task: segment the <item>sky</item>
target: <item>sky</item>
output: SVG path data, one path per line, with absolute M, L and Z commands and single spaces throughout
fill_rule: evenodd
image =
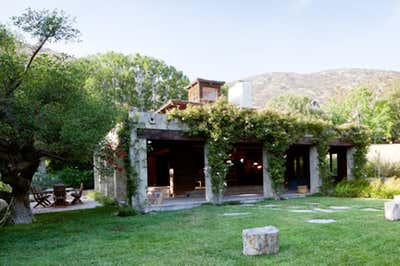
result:
M 0 0 L 0 23 L 11 25 L 9 17 L 19 15 L 28 7 L 36 9 L 61 9 L 76 18 L 76 26 L 82 34 L 80 43 L 63 43 L 49 44 L 48 48 L 78 56 L 114 51 L 129 54 L 139 53 L 161 59 L 181 70 L 192 80 L 198 77 L 217 80 L 231 81 L 267 72 L 296 72 L 303 73 L 340 68 L 369 68 L 400 71 L 400 0 L 342 0 L 329 1 L 321 0 L 252 0 L 248 1 L 230 0 L 155 0 L 149 1 L 122 0 Z M 27 37 L 28 42 L 33 41 Z

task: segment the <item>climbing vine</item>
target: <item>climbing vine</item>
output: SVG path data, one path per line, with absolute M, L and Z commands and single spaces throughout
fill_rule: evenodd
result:
M 174 109 L 168 113 L 170 119 L 176 119 L 188 126 L 188 135 L 205 137 L 209 152 L 208 157 L 210 175 L 214 193 L 218 199 L 225 189 L 226 184 L 225 179 L 229 166 L 226 162 L 232 149 L 232 143 L 247 139 L 255 139 L 262 143 L 268 154 L 268 160 L 269 172 L 275 193 L 279 193 L 284 182 L 286 154 L 288 148 L 305 136 L 311 138 L 317 149 L 318 155 L 319 174 L 323 182 L 322 190 L 327 191 L 331 185 L 329 167 L 326 157 L 329 147 L 329 141 L 334 138 L 339 138 L 353 143 L 357 149 L 354 155 L 354 175 L 357 177 L 361 175 L 368 143 L 368 133 L 365 129 L 352 125 L 340 128 L 336 128 L 329 123 L 319 120 L 305 120 L 299 117 L 282 115 L 269 110 L 259 111 L 238 108 L 230 104 L 223 98 L 211 105 L 191 106 L 184 110 Z
M 124 156 L 122 160 L 122 166 L 125 171 L 127 183 L 127 195 L 128 201 L 132 206 L 132 197 L 135 193 L 137 189 L 137 173 L 135 168 L 131 166 L 129 155 L 129 151 L 131 143 L 131 132 L 133 127 L 136 123 L 126 115 L 125 119 L 124 119 L 121 127 L 118 132 L 118 137 L 120 141 L 120 146 L 124 152 Z
M 129 154 L 129 150 L 131 143 L 130 133 L 133 127 L 136 123 L 126 115 L 122 122 L 115 128 L 116 132 L 116 139 L 112 139 L 111 137 L 106 137 L 99 145 L 99 147 L 95 153 L 96 161 L 97 159 L 96 170 L 98 171 L 101 178 L 105 178 L 111 176 L 116 172 L 126 176 L 127 184 L 127 198 L 129 203 L 132 204 L 131 200 L 137 189 L 137 174 L 135 169 L 131 165 Z
M 366 163 L 366 156 L 368 152 L 368 147 L 371 143 L 371 135 L 370 131 L 367 127 L 361 126 L 360 127 L 353 124 L 345 124 L 338 127 L 337 129 L 339 133 L 340 138 L 345 141 L 348 141 L 354 144 L 355 150 L 353 154 L 354 167 L 353 168 L 353 176 L 356 178 L 360 178 L 365 177 L 364 172 L 364 167 Z

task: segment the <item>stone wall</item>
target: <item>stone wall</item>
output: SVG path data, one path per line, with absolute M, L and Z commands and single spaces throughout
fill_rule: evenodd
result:
M 94 189 L 104 195 L 115 198 L 119 202 L 127 201 L 127 180 L 125 172 L 120 172 L 115 170 L 111 171 L 106 171 L 110 173 L 102 173 L 98 170 L 102 168 L 101 164 L 107 165 L 107 162 L 101 160 L 95 156 L 93 160 L 94 166 Z M 117 126 L 107 134 L 106 139 L 111 143 L 113 148 L 117 148 L 120 143 L 117 133 L 121 126 Z M 122 160 L 117 162 L 122 165 Z M 109 168 L 112 169 L 112 167 Z

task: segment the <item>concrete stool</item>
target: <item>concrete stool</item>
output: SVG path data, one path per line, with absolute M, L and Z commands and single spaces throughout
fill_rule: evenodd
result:
M 243 255 L 254 255 L 271 254 L 279 252 L 279 231 L 277 227 L 271 226 L 264 227 L 254 228 L 248 229 L 244 229 L 242 233 L 243 243 Z
M 394 201 L 400 202 L 400 195 L 394 195 Z
M 385 202 L 385 218 L 388 220 L 394 221 L 395 220 L 400 220 L 400 202 L 398 201 L 391 201 L 389 202 Z

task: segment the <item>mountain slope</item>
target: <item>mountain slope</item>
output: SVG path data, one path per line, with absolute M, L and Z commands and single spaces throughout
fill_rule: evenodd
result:
M 369 69 L 336 69 L 312 73 L 302 74 L 297 73 L 277 72 L 267 73 L 243 79 L 242 80 L 251 82 L 252 87 L 253 107 L 262 108 L 272 98 L 284 93 L 292 93 L 307 96 L 321 103 L 327 103 L 330 98 L 338 93 L 343 95 L 348 90 L 357 86 L 366 86 L 376 90 L 380 93 L 384 93 L 389 88 L 393 85 L 393 83 L 400 80 L 400 72 Z

